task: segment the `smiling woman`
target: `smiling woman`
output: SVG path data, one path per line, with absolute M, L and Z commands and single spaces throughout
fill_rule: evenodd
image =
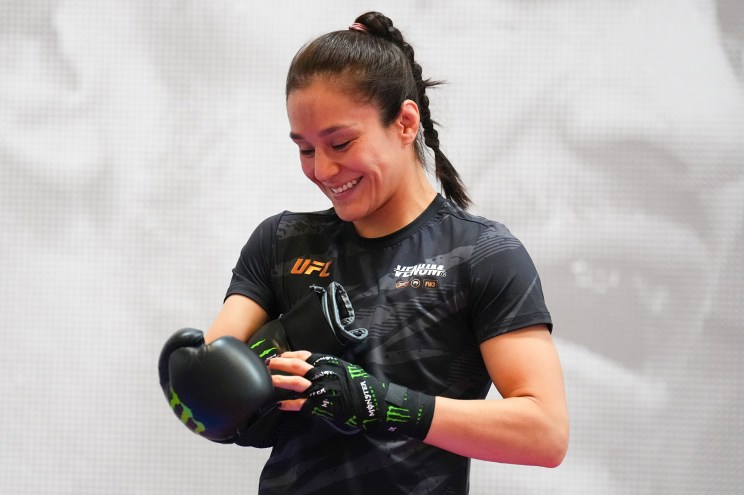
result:
M 447 217 L 422 215 L 388 236 L 365 238 L 353 223 L 339 221 L 332 201 L 302 174 L 297 145 L 288 139 L 285 86 L 288 66 L 299 46 L 330 28 L 361 44 L 381 36 L 376 29 L 345 29 L 361 11 L 347 0 L 284 0 L 278 16 L 277 2 L 106 0 L 2 0 L 0 6 L 0 302 L 6 344 L 0 350 L 0 392 L 6 429 L 0 444 L 0 493 L 255 493 L 270 450 L 225 448 L 194 437 L 173 417 L 154 376 L 153 356 L 176 325 L 206 326 L 220 305 L 241 245 L 262 219 L 286 209 L 316 213 L 291 214 L 255 234 L 266 238 L 262 276 L 235 282 L 230 293 L 249 289 L 254 280 L 274 280 L 252 293 L 271 318 L 285 311 L 309 285 L 341 281 L 351 294 L 359 323 L 371 330 L 368 343 L 341 357 L 379 379 L 451 400 L 448 385 L 477 386 L 481 352 L 464 353 L 461 341 L 483 321 L 455 325 L 453 308 L 479 304 L 458 275 L 472 248 L 461 231 L 431 227 Z M 736 0 L 417 1 L 376 0 L 405 33 L 426 78 L 447 79 L 447 86 L 425 88 L 444 152 L 461 174 L 474 205 L 468 212 L 507 223 L 534 258 L 551 315 L 571 412 L 571 446 L 558 470 L 471 461 L 470 493 L 573 494 L 735 494 L 744 486 L 744 414 L 744 200 L 744 1 Z M 429 454 L 428 445 L 391 435 L 383 457 L 364 449 L 344 465 L 333 449 L 374 434 L 315 437 L 296 436 L 295 445 L 318 441 L 323 470 L 287 470 L 284 474 L 331 485 L 370 458 L 374 469 L 362 482 L 370 488 L 416 459 L 412 483 L 438 479 L 438 469 L 415 456 Z M 335 90 L 360 104 L 376 104 L 340 72 L 347 84 Z M 416 103 L 421 121 L 426 121 L 423 98 L 405 95 L 392 103 L 391 120 L 407 98 Z M 503 236 L 475 248 L 474 259 L 509 245 Z M 420 126 L 418 142 L 432 179 L 435 161 Z M 448 362 L 451 382 L 432 384 L 436 363 Z M 486 256 L 471 272 L 481 282 L 491 275 Z M 299 421 L 310 430 L 327 430 L 323 421 Z M 355 176 L 330 191 L 361 185 Z M 330 143 L 340 152 L 354 136 Z M 261 324 L 239 317 L 242 329 Z M 246 305 L 236 293 L 225 304 Z
M 400 117 L 402 103 L 412 101 L 419 108 L 417 118 L 422 128 L 413 144 L 417 159 L 422 166 L 425 162 L 424 145 L 433 152 L 436 178 L 440 181 L 445 195 L 461 207 L 466 208 L 471 204 L 458 173 L 440 148 L 438 134 L 430 114 L 427 89 L 438 85 L 438 82 L 423 78 L 421 67 L 415 59 L 412 47 L 386 17 L 365 14 L 346 31 L 332 32 L 317 38 L 302 48 L 293 59 L 286 79 L 286 94 L 289 99 L 293 91 L 307 87 L 320 78 L 332 79 L 340 93 L 344 93 L 356 103 L 376 105 L 383 128 L 387 127 Z
M 379 13 L 370 12 L 357 18 L 350 28 L 320 36 L 302 48 L 293 59 L 286 81 L 286 103 L 291 139 L 296 143 L 304 175 L 331 201 L 332 208 L 320 212 L 276 214 L 261 223 L 243 248 L 222 308 L 206 336 L 207 345 L 231 335 L 247 342 L 264 322 L 274 320 L 296 307 L 310 284 L 317 285 L 330 279 L 346 287 L 359 325 L 369 329 L 368 337 L 347 347 L 341 356 L 315 355 L 308 349 L 294 349 L 270 360 L 274 387 L 292 392 L 277 403 L 282 419 L 269 436 L 274 448 L 261 474 L 260 493 L 462 493 L 468 491 L 470 459 L 551 467 L 561 464 L 568 445 L 568 419 L 561 366 L 551 337 L 552 321 L 543 297 L 539 276 L 526 249 L 503 224 L 467 213 L 470 200 L 455 168 L 441 151 L 425 91 L 436 83 L 424 79 L 412 49 L 390 19 Z M 438 194 L 427 176 L 424 146 L 434 153 L 434 170 L 444 194 Z M 492 383 L 504 400 L 485 400 Z M 306 260 L 316 260 L 314 269 L 304 268 Z

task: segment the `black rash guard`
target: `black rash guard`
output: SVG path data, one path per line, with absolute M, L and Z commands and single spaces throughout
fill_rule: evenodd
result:
M 348 349 L 342 358 L 357 364 L 375 377 L 432 395 L 460 399 L 484 399 L 491 384 L 478 344 L 504 333 L 542 323 L 552 330 L 551 318 L 544 301 L 539 276 L 525 248 L 504 225 L 467 213 L 439 195 L 413 223 L 386 237 L 370 239 L 357 236 L 352 224 L 340 220 L 333 210 L 310 213 L 284 212 L 262 221 L 242 250 L 226 295 L 241 294 L 255 300 L 274 319 L 307 294 L 309 285 L 327 286 L 332 280 L 341 284 L 348 293 L 356 313 L 355 325 L 370 330 L 366 341 Z M 468 493 L 469 459 L 410 438 L 385 432 L 344 435 L 308 414 L 285 412 L 260 480 L 259 494 L 370 494 Z

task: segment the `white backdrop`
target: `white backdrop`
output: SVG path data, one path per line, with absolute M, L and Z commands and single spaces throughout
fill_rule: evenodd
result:
M 0 0 L 0 310 L 3 344 L 0 348 L 0 493 L 149 494 L 255 493 L 265 451 L 213 444 L 190 433 L 174 418 L 159 390 L 156 363 L 162 342 L 182 326 L 207 327 L 219 308 L 240 248 L 260 219 L 282 210 L 323 209 L 329 204 L 302 175 L 286 121 L 282 86 L 289 60 L 302 43 L 326 31 L 345 28 L 364 10 L 379 10 L 391 17 L 412 42 L 427 76 L 449 81 L 430 95 L 444 149 L 461 172 L 476 203 L 475 212 L 504 222 L 526 245 L 541 272 L 566 377 L 572 425 L 571 447 L 564 463 L 554 470 L 473 462 L 471 493 L 638 494 L 736 493 L 744 486 L 742 333 L 744 199 L 744 5 L 737 0 L 381 1 L 289 1 L 258 3 L 231 0 Z

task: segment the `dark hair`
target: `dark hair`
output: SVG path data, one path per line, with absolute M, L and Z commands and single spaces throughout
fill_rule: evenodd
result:
M 433 151 L 436 177 L 441 184 L 445 196 L 465 210 L 471 203 L 459 174 L 441 150 L 435 121 L 431 117 L 426 89 L 440 84 L 440 82 L 422 78 L 422 67 L 415 61 L 413 48 L 408 44 L 389 18 L 378 12 L 367 12 L 355 20 L 361 29 L 350 29 L 331 32 L 317 38 L 301 48 L 292 61 L 286 79 L 286 97 L 295 89 L 306 87 L 318 76 L 333 77 L 343 76 L 343 83 L 348 85 L 350 91 L 372 103 L 376 104 L 380 110 L 383 125 L 390 125 L 399 113 L 403 102 L 408 99 L 417 103 L 420 113 L 424 144 Z M 416 139 L 415 148 L 419 160 L 425 167 L 426 161 L 420 140 Z

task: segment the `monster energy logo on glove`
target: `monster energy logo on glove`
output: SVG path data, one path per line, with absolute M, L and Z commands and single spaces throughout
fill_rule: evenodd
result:
M 259 347 L 267 341 L 267 339 L 261 339 L 249 347 L 253 350 L 258 354 L 260 358 L 272 358 L 278 356 L 278 351 L 277 347 L 273 346 L 263 350 L 259 350 Z
M 349 375 L 352 379 L 363 378 L 368 378 L 369 376 L 367 372 L 364 369 L 357 365 L 351 364 L 347 364 L 347 368 Z
M 313 354 L 306 361 L 314 367 L 304 376 L 313 384 L 302 394 L 306 399 L 303 409 L 325 420 L 343 434 L 354 434 L 361 430 L 371 432 L 385 430 L 403 434 L 421 440 L 425 438 L 431 424 L 435 402 L 434 396 L 408 389 L 395 383 L 383 382 L 374 376 L 369 374 L 361 367 L 330 355 Z
M 314 415 L 323 417 L 331 419 L 333 419 L 333 414 L 328 410 L 321 407 L 314 407 L 311 412 Z
M 410 411 L 408 409 L 395 406 L 389 404 L 386 413 L 386 422 L 408 423 L 411 419 Z
M 170 406 L 174 412 L 187 427 L 197 434 L 201 434 L 205 429 L 203 424 L 195 419 L 190 408 L 185 405 L 180 399 L 171 386 L 170 390 L 171 394 L 171 398 L 169 402 Z M 180 406 L 181 410 L 180 416 L 176 409 Z

